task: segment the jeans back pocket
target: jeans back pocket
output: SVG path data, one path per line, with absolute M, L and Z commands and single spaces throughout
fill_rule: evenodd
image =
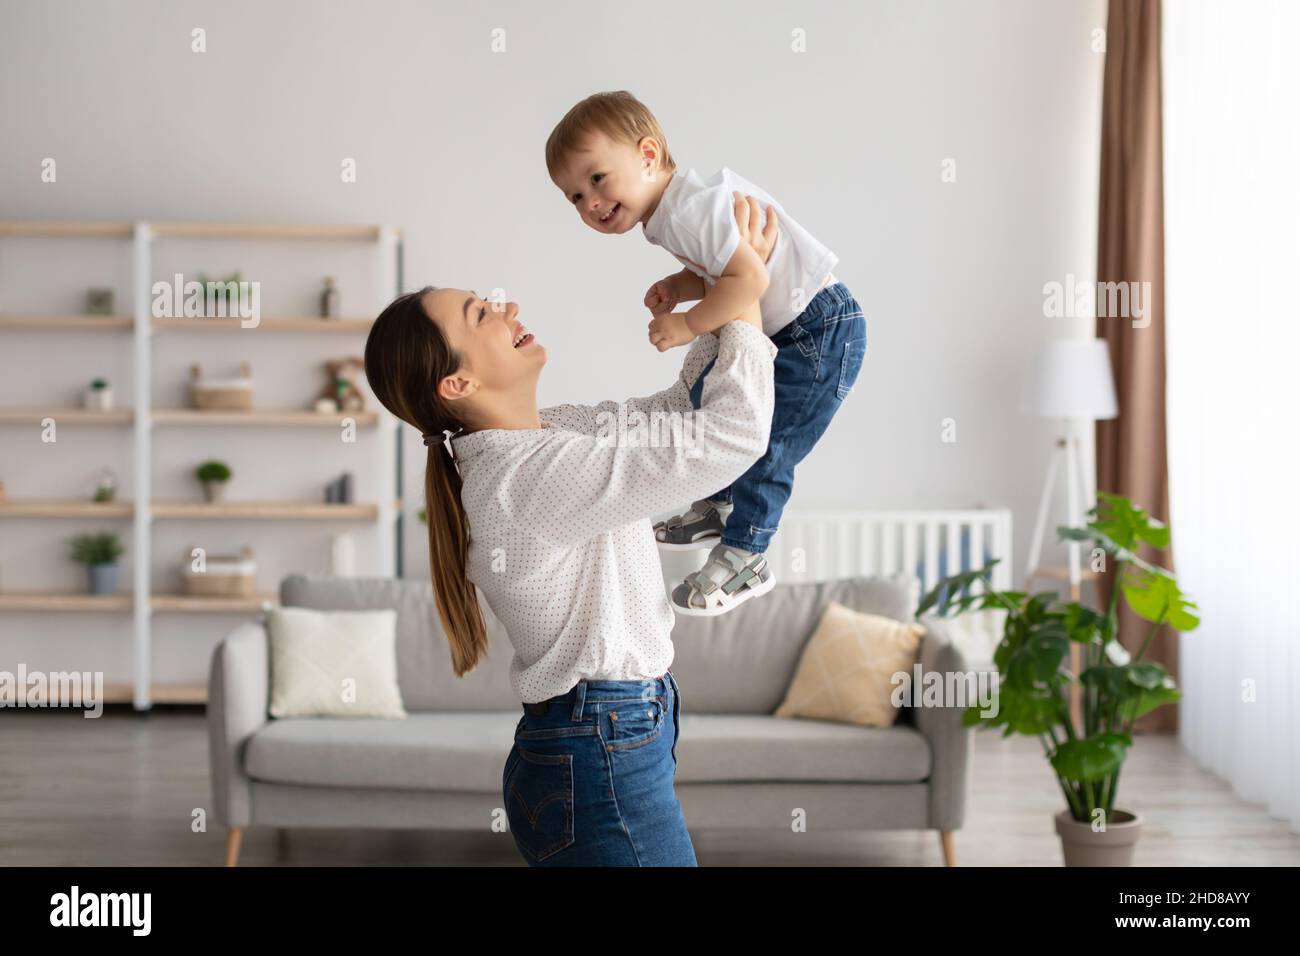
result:
M 865 353 L 866 340 L 863 336 L 845 342 L 843 350 L 836 390 L 837 397 L 842 400 L 850 393 L 862 367 Z
M 573 754 L 546 754 L 522 748 L 515 744 L 513 765 L 508 759 L 503 781 L 507 817 L 512 835 L 521 853 L 531 862 L 540 862 L 574 843 L 574 803 Z

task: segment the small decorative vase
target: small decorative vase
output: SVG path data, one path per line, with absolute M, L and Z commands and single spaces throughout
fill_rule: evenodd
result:
M 339 294 L 332 277 L 325 277 L 324 282 L 324 287 L 321 293 L 320 304 L 320 314 L 321 318 L 337 319 L 339 315 Z
M 355 544 L 352 535 L 344 533 L 333 536 L 331 552 L 331 572 L 334 576 L 351 577 L 356 575 L 356 563 Z
M 206 501 L 210 503 L 221 502 L 224 498 L 224 494 L 226 482 L 222 481 L 206 480 L 202 482 Z
M 118 565 L 114 563 L 88 565 L 88 578 L 90 593 L 97 595 L 107 595 L 115 593 Z
M 86 310 L 87 314 L 106 315 L 111 315 L 113 311 L 114 297 L 114 290 L 110 288 L 92 288 L 87 291 Z
M 1061 839 L 1065 866 L 1131 866 L 1135 846 L 1145 819 L 1139 813 L 1116 808 L 1112 813 L 1104 831 L 1094 831 L 1090 824 L 1076 821 L 1067 808 L 1055 815 L 1055 828 Z
M 111 388 L 94 389 L 89 387 L 84 393 L 83 405 L 87 409 L 104 411 L 111 410 L 113 403 L 113 394 Z

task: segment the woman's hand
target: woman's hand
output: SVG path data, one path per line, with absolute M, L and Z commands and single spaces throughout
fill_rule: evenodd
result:
M 774 208 L 767 206 L 766 219 L 761 231 L 758 226 L 760 219 L 760 209 L 758 201 L 753 196 L 745 196 L 738 192 L 732 192 L 735 200 L 734 213 L 742 244 L 747 242 L 764 263 L 768 261 L 776 243 L 778 231 L 777 217 Z M 759 331 L 763 330 L 759 301 L 755 300 L 736 317 L 756 327 Z M 712 332 L 716 337 L 721 329 Z
M 778 231 L 777 216 L 772 206 L 767 206 L 765 223 L 759 230 L 760 208 L 758 201 L 753 196 L 745 196 L 738 192 L 733 192 L 735 203 L 734 213 L 742 242 L 748 242 L 766 264 L 776 243 Z

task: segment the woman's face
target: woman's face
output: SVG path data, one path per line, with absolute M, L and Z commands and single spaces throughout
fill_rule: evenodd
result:
M 472 290 L 438 289 L 426 293 L 422 301 L 425 311 L 438 325 L 449 344 L 462 358 L 462 367 L 456 372 L 455 383 L 447 379 L 440 385 L 447 399 L 464 398 L 479 391 L 508 392 L 528 383 L 533 388 L 548 353 L 516 318 L 520 308 L 516 302 L 487 302 Z

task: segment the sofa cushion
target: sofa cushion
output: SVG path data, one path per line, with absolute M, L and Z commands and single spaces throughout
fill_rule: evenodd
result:
M 678 616 L 672 636 L 675 653 L 670 668 L 677 679 L 684 708 L 689 713 L 772 715 L 784 700 L 804 648 L 831 601 L 853 610 L 903 621 L 913 621 L 915 608 L 906 582 L 869 576 L 830 581 L 779 584 L 761 598 L 744 602 L 728 613 L 712 617 Z
M 288 718 L 268 723 L 247 742 L 245 769 L 255 780 L 301 785 L 484 792 L 499 792 L 519 713 L 513 712 L 412 713 L 405 721 L 367 721 L 342 718 Z M 930 772 L 930 750 L 924 738 L 911 727 L 868 728 L 823 721 L 748 715 L 682 714 L 677 783 L 776 781 L 845 782 L 906 782 L 924 780 Z
M 915 782 L 928 778 L 932 756 L 926 739 L 911 726 L 897 725 L 888 728 L 866 727 L 828 721 L 755 715 L 682 714 L 676 783 L 788 781 L 829 782 Z
M 709 617 L 678 616 L 672 635 L 674 654 L 670 667 L 678 681 L 684 706 L 692 713 L 771 715 L 784 698 L 803 647 L 815 629 L 825 607 L 833 600 L 853 610 L 911 621 L 916 607 L 907 582 L 879 577 L 855 577 L 822 582 L 781 582 L 762 598 L 748 601 L 724 615 Z M 430 582 L 381 578 L 356 578 L 294 574 L 282 579 L 280 595 L 282 605 L 327 609 L 395 608 L 398 612 L 397 629 L 398 683 L 407 712 L 504 712 L 520 707 L 509 680 L 509 667 L 514 651 L 504 627 L 481 596 L 479 602 L 487 627 L 489 652 L 465 678 L 456 677 Z
M 454 673 L 448 641 L 439 618 L 431 582 L 371 577 L 358 578 L 294 574 L 282 579 L 280 591 L 281 604 L 323 610 L 389 608 L 397 609 L 397 657 L 398 679 L 402 700 L 408 712 L 419 711 L 503 711 L 520 708 L 509 679 L 509 667 L 514 651 L 504 627 L 480 594 L 479 603 L 487 629 L 488 651 L 473 671 L 460 678 Z
M 266 612 L 271 682 L 269 713 L 274 718 L 320 716 L 337 716 L 396 719 L 406 717 L 397 683 L 395 644 L 396 610 L 387 609 L 324 611 L 294 607 L 269 607 Z
M 818 627 L 803 649 L 798 669 L 785 698 L 774 714 L 783 718 L 802 717 L 851 723 L 863 726 L 890 727 L 898 717 L 900 706 L 893 703 L 896 691 L 910 686 L 912 667 L 920 641 L 925 632 L 923 625 L 855 611 L 833 601 L 825 610 Z
M 513 742 L 514 731 L 522 711 L 502 712 L 412 712 L 402 721 L 375 721 L 344 718 L 288 718 L 269 722 L 246 743 L 245 770 L 254 779 L 291 784 L 481 792 L 501 790 L 504 764 Z

